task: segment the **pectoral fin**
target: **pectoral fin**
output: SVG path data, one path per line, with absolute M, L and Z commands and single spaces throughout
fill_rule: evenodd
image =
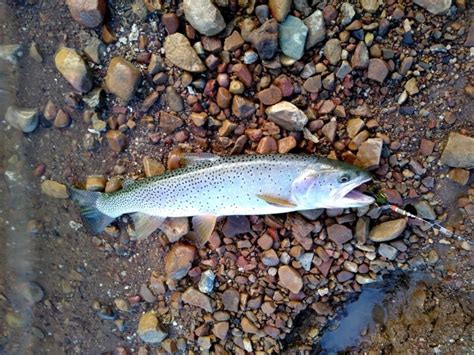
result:
M 193 228 L 201 245 L 208 241 L 214 229 L 216 222 L 216 216 L 211 216 L 205 215 L 207 216 L 194 216 L 192 219 Z
M 134 232 L 130 234 L 137 240 L 143 239 L 147 237 L 153 233 L 156 229 L 160 228 L 165 221 L 166 217 L 157 216 L 153 216 L 143 213 L 138 212 L 129 215 L 133 218 L 134 228 Z
M 266 194 L 257 194 L 256 196 L 270 204 L 283 207 L 295 207 L 297 206 L 293 203 L 283 198 L 277 197 L 278 196 L 273 196 Z
M 309 188 L 313 185 L 318 175 L 318 173 L 313 170 L 309 169 L 308 170 L 304 170 L 293 182 L 291 187 L 291 191 L 293 196 L 304 196 L 307 192 Z

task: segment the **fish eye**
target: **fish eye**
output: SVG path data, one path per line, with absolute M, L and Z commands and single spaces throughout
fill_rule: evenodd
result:
M 339 183 L 345 183 L 349 181 L 350 180 L 350 176 L 348 174 L 344 174 L 340 176 L 338 180 Z

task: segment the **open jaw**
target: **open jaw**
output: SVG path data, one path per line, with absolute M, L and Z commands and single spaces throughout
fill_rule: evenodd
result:
M 376 201 L 373 197 L 366 195 L 356 189 L 366 182 L 370 180 L 370 178 L 362 181 L 355 185 L 349 186 L 343 193 L 341 198 L 344 204 L 349 207 L 359 207 L 372 204 Z

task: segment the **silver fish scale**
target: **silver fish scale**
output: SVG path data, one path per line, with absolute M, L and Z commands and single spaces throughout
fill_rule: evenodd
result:
M 308 164 L 317 164 L 325 165 L 326 160 L 313 157 L 294 155 L 247 155 L 241 156 L 224 157 L 213 161 L 203 161 L 181 169 L 170 171 L 162 175 L 137 181 L 121 191 L 108 194 L 103 194 L 97 203 L 97 208 L 108 215 L 116 217 L 126 213 L 141 212 L 156 216 L 173 217 L 204 215 L 213 215 L 218 216 L 264 214 L 282 213 L 294 210 L 294 208 L 273 205 L 268 203 L 256 195 L 265 194 L 285 199 L 290 199 L 292 183 Z

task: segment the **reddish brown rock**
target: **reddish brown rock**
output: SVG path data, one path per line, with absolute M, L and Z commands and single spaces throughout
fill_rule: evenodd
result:
M 278 272 L 279 280 L 280 284 L 291 292 L 295 294 L 299 293 L 303 287 L 303 280 L 300 274 L 294 269 L 291 266 L 286 265 L 279 267 Z
M 281 75 L 274 80 L 274 84 L 279 87 L 282 93 L 283 97 L 287 97 L 292 95 L 293 93 L 293 85 L 291 81 L 288 77 L 284 75 Z
M 342 225 L 336 224 L 333 225 L 327 228 L 328 238 L 333 241 L 340 245 L 346 243 L 352 239 L 353 237 L 351 229 L 348 228 Z
M 278 141 L 278 153 L 282 154 L 286 154 L 287 153 L 297 146 L 297 142 L 295 138 L 296 137 L 290 136 L 283 138 Z
M 281 101 L 282 99 L 282 93 L 280 89 L 276 86 L 275 85 L 271 85 L 270 87 L 259 92 L 258 91 L 257 97 L 260 101 L 263 104 L 268 106 L 273 105 Z
M 239 32 L 234 30 L 231 35 L 224 40 L 224 50 L 231 51 L 233 51 L 240 47 L 244 44 L 244 41 L 242 37 Z
M 331 113 L 335 108 L 336 106 L 332 100 L 324 100 L 318 111 L 319 113 L 323 115 Z
M 55 119 L 54 120 L 54 126 L 58 128 L 65 128 L 69 126 L 71 122 L 71 119 L 69 115 L 61 109 L 57 112 Z
M 229 329 L 229 322 L 223 321 L 224 322 L 219 322 L 215 323 L 212 329 L 212 333 L 218 338 L 222 340 L 225 340 Z
M 189 287 L 182 295 L 182 301 L 193 306 L 201 308 L 208 312 L 213 312 L 213 308 L 211 300 L 211 298 L 197 290 L 192 287 Z
M 240 118 L 248 118 L 252 116 L 255 112 L 256 109 L 254 103 L 250 100 L 244 97 L 237 95 L 236 94 L 233 98 L 232 109 L 232 113 L 236 116 Z
M 271 19 L 266 21 L 263 25 L 256 29 L 252 31 L 248 37 L 248 41 L 256 48 L 259 55 L 262 60 L 268 60 L 272 59 L 278 50 L 278 23 L 275 19 Z
M 308 78 L 304 83 L 303 86 L 305 90 L 311 93 L 316 93 L 320 91 L 322 87 L 322 83 L 321 76 L 319 75 Z
M 430 156 L 433 151 L 435 144 L 435 143 L 429 140 L 425 139 L 421 139 L 419 150 L 420 153 L 424 156 Z
M 232 68 L 233 73 L 236 74 L 240 81 L 248 88 L 252 86 L 253 80 L 252 75 L 249 70 L 247 66 L 244 64 L 239 63 L 239 64 L 234 65 Z
M 229 107 L 230 107 L 232 99 L 232 95 L 227 89 L 223 87 L 219 87 L 218 91 L 217 92 L 216 100 L 219 107 L 225 109 Z
M 175 244 L 166 256 L 165 259 L 165 270 L 168 278 L 174 280 L 178 280 L 184 278 L 190 269 L 195 256 L 196 250 L 194 246 L 186 244 Z
M 110 62 L 105 79 L 105 86 L 107 91 L 115 95 L 125 104 L 129 102 L 133 97 L 136 89 L 139 83 L 140 75 L 140 69 L 139 69 L 122 57 L 114 57 Z
M 257 147 L 256 152 L 260 154 L 265 154 L 276 153 L 278 149 L 277 144 L 277 143 L 273 137 L 268 136 L 261 139 Z
M 292 232 L 292 235 L 305 250 L 311 250 L 313 243 L 310 234 L 315 228 L 315 224 L 306 220 L 298 214 L 289 214 L 287 218 L 286 225 L 290 227 Z
M 165 26 L 165 27 L 169 34 L 173 34 L 173 33 L 177 32 L 179 25 L 179 20 L 178 16 L 174 13 L 167 13 L 162 16 L 162 21 Z
M 223 292 L 222 297 L 222 302 L 225 310 L 227 310 L 233 312 L 238 312 L 239 308 L 240 297 L 240 293 L 234 288 L 230 288 Z
M 121 132 L 117 130 L 111 130 L 107 132 L 106 136 L 109 146 L 113 151 L 117 152 L 121 152 L 127 145 L 128 141 L 126 136 Z
M 356 69 L 360 69 L 367 68 L 369 64 L 369 55 L 368 50 L 366 45 L 362 40 L 357 46 L 355 50 L 351 60 L 351 64 L 352 68 Z
M 183 120 L 179 117 L 168 113 L 166 112 L 161 112 L 160 115 L 159 127 L 166 133 L 169 134 L 171 133 L 184 124 Z
M 369 60 L 368 73 L 368 78 L 376 81 L 380 83 L 383 83 L 388 74 L 389 70 L 387 65 L 384 60 L 377 58 L 373 58 Z
M 246 333 L 254 334 L 258 334 L 259 332 L 259 328 L 255 326 L 255 324 L 250 320 L 246 317 L 243 317 L 241 320 L 241 324 L 242 330 Z
M 219 53 L 222 49 L 222 45 L 221 40 L 217 37 L 211 37 L 203 36 L 201 40 L 204 49 L 209 52 L 214 53 Z
M 101 25 L 104 19 L 106 12 L 107 8 L 107 4 L 106 0 L 67 0 L 67 4 L 69 8 L 71 15 L 75 21 L 86 27 L 92 28 Z

